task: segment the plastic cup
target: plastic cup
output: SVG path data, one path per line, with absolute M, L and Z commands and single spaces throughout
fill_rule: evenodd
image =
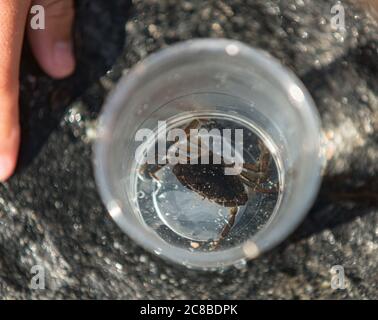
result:
M 152 55 L 135 66 L 119 83 L 104 105 L 99 124 L 98 139 L 94 147 L 94 163 L 96 179 L 101 196 L 112 217 L 124 232 L 146 249 L 171 261 L 191 268 L 212 269 L 241 263 L 256 257 L 280 243 L 298 226 L 313 203 L 318 191 L 323 163 L 321 144 L 321 133 L 319 117 L 311 97 L 301 82 L 294 74 L 266 52 L 252 48 L 238 41 L 222 39 L 202 39 L 179 43 Z M 141 218 L 140 209 L 135 204 L 136 193 L 135 180 L 135 155 L 138 145 L 135 141 L 135 134 L 139 128 L 155 129 L 157 121 L 169 120 L 179 115 L 183 118 L 193 115 L 210 113 L 238 119 L 253 126 L 276 160 L 279 173 L 280 194 L 271 216 L 258 231 L 234 246 L 212 251 L 195 250 L 177 245 L 164 239 Z

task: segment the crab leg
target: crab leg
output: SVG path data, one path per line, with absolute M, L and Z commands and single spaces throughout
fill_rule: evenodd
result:
M 152 171 L 147 173 L 151 176 L 150 177 L 157 181 L 161 181 L 160 180 L 156 175 L 156 174 L 159 170 L 165 166 L 166 165 L 156 165 L 156 169 L 155 169 Z
M 202 121 L 198 119 L 196 119 L 189 123 L 189 124 L 184 130 L 187 136 L 189 136 L 191 128 L 192 129 L 199 129 L 202 125 Z
M 196 119 L 191 122 L 184 130 L 187 135 L 189 143 L 187 145 L 188 162 L 189 164 L 191 160 L 200 158 L 202 155 L 202 150 L 204 150 L 208 154 L 212 151 L 206 150 L 204 149 L 202 145 L 203 145 L 202 140 L 200 136 L 198 136 L 198 140 L 197 143 L 192 143 L 192 142 L 189 136 L 190 134 L 190 130 L 193 129 L 200 129 L 204 123 L 204 122 L 205 121 Z M 197 157 L 193 158 L 189 157 L 191 156 L 191 151 L 194 151 L 190 148 L 196 149 L 196 153 Z
M 265 179 L 268 172 L 271 155 L 269 150 L 264 144 L 261 140 L 259 140 L 259 144 L 260 154 L 258 162 L 259 166 L 259 172 L 260 172 L 264 175 L 263 178 Z M 260 182 L 260 178 L 258 181 Z
M 225 239 L 228 235 L 230 231 L 234 225 L 236 217 L 237 211 L 238 213 L 238 208 L 236 207 L 234 207 L 230 209 L 230 216 L 227 222 L 227 223 L 223 229 L 218 240 L 216 241 L 215 242 L 214 250 L 218 248 L 221 241 Z
M 243 170 L 246 171 L 250 171 L 257 174 L 260 174 L 261 178 L 265 178 L 269 168 L 269 164 L 271 156 L 270 153 L 269 149 L 263 144 L 261 140 L 260 139 L 258 143 L 260 151 L 259 160 L 255 163 L 243 163 Z M 234 167 L 236 163 L 231 163 L 233 164 L 225 164 L 225 167 Z
M 241 173 L 239 176 L 247 186 L 253 190 L 261 193 L 272 194 L 277 192 L 277 188 L 268 189 L 266 188 L 261 188 L 257 185 L 259 185 L 259 183 L 255 183 L 249 176 L 244 173 Z M 256 179 L 258 180 L 261 178 L 259 177 Z

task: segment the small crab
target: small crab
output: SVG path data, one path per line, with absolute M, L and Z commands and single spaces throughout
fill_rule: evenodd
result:
M 226 238 L 234 225 L 239 206 L 245 205 L 249 201 L 248 191 L 272 194 L 277 192 L 277 188 L 268 189 L 261 187 L 261 184 L 267 181 L 271 156 L 267 147 L 259 140 L 260 155 L 256 163 L 243 163 L 241 173 L 237 175 L 225 175 L 225 168 L 234 167 L 235 164 L 227 164 L 222 156 L 219 164 L 215 164 L 213 160 L 214 154 L 208 149 L 209 164 L 201 164 L 201 154 L 195 164 L 191 163 L 190 152 L 190 143 L 187 152 L 187 163 L 178 163 L 173 166 L 172 171 L 178 180 L 182 185 L 206 199 L 224 207 L 230 208 L 229 213 L 229 218 L 220 234 L 219 238 L 213 242 L 214 246 L 213 249 L 216 249 L 221 241 Z M 157 173 L 167 165 L 165 164 L 145 164 L 140 169 L 139 173 L 144 177 L 160 182 Z M 189 140 L 189 130 L 202 128 L 205 123 L 201 120 L 193 120 L 184 130 Z M 201 140 L 199 140 L 199 148 L 201 148 Z

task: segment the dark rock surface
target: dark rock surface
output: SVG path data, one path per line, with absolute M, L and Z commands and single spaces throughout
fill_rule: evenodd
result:
M 43 74 L 31 59 L 29 50 L 25 48 L 21 79 L 22 85 L 21 93 L 23 136 L 22 154 L 17 174 L 7 183 L 0 185 L 0 298 L 166 298 L 223 298 L 227 299 L 306 298 L 378 298 L 378 184 L 376 178 L 378 171 L 378 25 L 362 11 L 344 1 L 347 33 L 333 32 L 330 23 L 332 1 L 289 0 L 277 1 L 255 0 L 213 1 L 143 0 L 135 1 L 131 11 L 127 0 L 79 0 L 76 33 L 78 69 L 74 76 L 64 81 L 53 81 Z M 329 164 L 321 192 L 311 213 L 294 235 L 279 247 L 245 266 L 222 272 L 212 273 L 190 271 L 168 264 L 144 251 L 123 234 L 109 217 L 101 203 L 94 184 L 91 162 L 91 146 L 96 118 L 106 95 L 120 76 L 146 55 L 170 44 L 185 39 L 208 36 L 234 38 L 267 50 L 296 72 L 312 93 L 321 114 L 328 145 Z M 47 279 L 46 290 L 30 290 L 31 267 L 38 264 L 45 267 Z M 332 290 L 330 268 L 334 265 L 344 265 L 348 287 L 344 290 Z

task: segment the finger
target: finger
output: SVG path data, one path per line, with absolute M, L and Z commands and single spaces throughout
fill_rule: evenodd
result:
M 4 181 L 13 173 L 16 164 L 19 145 L 20 134 L 18 112 L 19 65 L 25 26 L 27 18 L 30 2 L 29 0 L 21 0 L 17 1 L 11 0 L 0 0 L 0 19 L 1 23 L 0 34 L 0 181 Z
M 74 9 L 73 0 L 33 0 L 32 4 L 43 6 L 45 15 L 45 29 L 33 29 L 30 23 L 28 27 L 28 36 L 32 50 L 38 62 L 44 71 L 54 78 L 63 78 L 72 74 L 75 68 L 75 61 L 73 51 L 72 31 L 74 16 Z

